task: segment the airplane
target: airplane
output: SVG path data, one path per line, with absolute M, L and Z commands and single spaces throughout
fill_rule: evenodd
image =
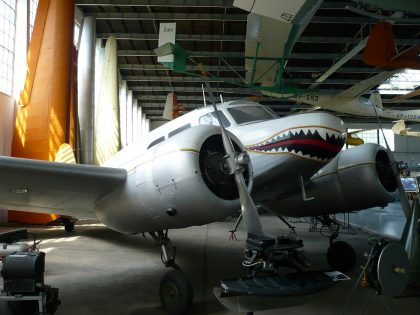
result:
M 397 120 L 403 120 L 415 122 L 420 122 L 420 110 L 395 110 L 383 108 L 381 97 L 379 91 L 371 91 L 369 99 L 361 96 L 366 93 L 370 91 L 370 89 L 391 76 L 391 75 L 397 71 L 383 72 L 355 85 L 343 92 L 336 95 L 326 95 L 319 93 L 306 93 L 289 98 L 302 103 L 313 105 L 319 108 L 323 108 L 337 112 L 358 116 L 387 118 Z M 277 96 L 273 93 L 270 93 L 271 96 Z
M 177 269 L 174 248 L 168 236 L 168 230 L 206 224 L 225 219 L 240 209 L 237 186 L 225 164 L 225 155 L 215 111 L 209 106 L 187 113 L 150 132 L 147 136 L 121 150 L 102 166 L 79 165 L 0 156 L 0 176 L 8 179 L 0 183 L 0 208 L 37 212 L 47 212 L 53 209 L 54 213 L 80 218 L 96 218 L 113 230 L 129 234 L 148 233 L 160 244 L 164 265 Z M 311 112 L 280 118 L 267 107 L 248 101 L 233 101 L 217 105 L 217 110 L 238 152 L 246 152 L 250 159 L 241 158 L 245 181 L 254 201 L 276 215 L 297 217 L 314 216 L 330 225 L 328 214 L 361 210 L 375 206 L 384 206 L 394 198 L 397 187 L 390 168 L 390 160 L 385 149 L 375 144 L 364 144 L 341 152 L 345 139 L 345 127 L 342 120 L 328 113 Z M 170 314 L 182 314 L 192 301 L 192 290 L 187 278 L 181 271 L 167 273 L 162 279 L 160 288 L 162 304 Z M 334 256 L 337 267 L 349 268 L 354 262 L 354 250 L 343 242 L 333 242 L 339 234 L 334 232 L 330 238 L 329 256 Z M 174 286 L 179 289 L 171 292 L 172 300 L 170 304 L 164 293 Z M 291 250 L 281 254 L 291 259 L 295 251 Z M 317 290 L 329 287 L 331 283 L 316 286 Z M 177 299 L 173 306 L 173 296 Z
M 404 120 L 399 120 L 398 119 L 391 129 L 395 134 L 403 136 L 407 136 L 420 137 L 420 132 L 416 131 L 410 131 L 411 128 L 407 128 L 405 124 Z

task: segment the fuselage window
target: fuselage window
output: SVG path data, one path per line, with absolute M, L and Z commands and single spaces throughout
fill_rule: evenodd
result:
M 174 130 L 168 134 L 168 138 L 173 136 L 187 129 L 191 128 L 191 124 L 187 124 Z
M 261 106 L 244 106 L 240 107 L 235 107 L 227 109 L 237 124 L 241 124 L 256 121 L 262 121 L 274 119 L 278 117 Z
M 212 125 L 219 126 L 219 123 L 216 116 L 215 112 L 211 112 L 199 118 L 199 124 L 202 125 Z M 221 118 L 222 124 L 223 122 L 224 127 L 228 127 L 231 125 L 229 121 L 226 117 L 222 111 L 218 110 L 218 113 Z
M 161 142 L 163 142 L 165 140 L 165 136 L 164 138 L 163 136 L 151 142 L 147 148 L 148 149 L 149 149 L 154 146 Z

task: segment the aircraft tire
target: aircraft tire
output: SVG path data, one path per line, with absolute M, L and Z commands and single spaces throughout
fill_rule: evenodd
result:
M 346 242 L 342 241 L 337 241 L 332 243 L 328 249 L 327 254 L 327 259 L 329 264 L 335 269 L 342 272 L 350 271 L 354 266 L 356 262 L 356 255 L 354 250 L 352 246 Z
M 179 315 L 186 314 L 192 303 L 193 297 L 193 291 L 192 286 L 187 276 L 182 271 L 178 270 L 171 270 L 165 274 L 160 283 L 159 294 L 161 302 L 163 307 L 169 314 L 174 315 Z

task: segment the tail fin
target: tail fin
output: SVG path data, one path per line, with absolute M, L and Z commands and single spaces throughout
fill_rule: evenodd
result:
M 372 29 L 363 54 L 363 59 L 365 63 L 374 66 L 386 68 L 390 59 L 392 59 L 397 53 L 394 36 L 391 24 L 387 22 L 382 22 L 375 25 Z
M 174 96 L 174 92 L 173 94 L 172 92 L 168 94 L 166 100 L 162 117 L 163 118 L 168 120 L 172 120 L 173 118 L 173 112 Z
M 392 131 L 396 134 L 405 134 L 407 132 L 407 128 L 406 128 L 404 120 L 399 120 L 391 127 Z
M 55 159 L 55 162 L 59 162 L 72 164 L 76 164 L 76 161 L 72 147 L 68 144 L 66 143 L 64 143 L 60 146 Z
M 386 69 L 398 69 L 403 68 L 420 69 L 420 62 L 419 57 L 420 49 L 420 45 L 414 45 L 399 53 L 396 48 L 395 40 L 391 24 L 387 22 L 382 22 L 375 25 L 372 29 L 363 54 L 363 59 L 366 64 Z
M 167 96 L 162 117 L 163 118 L 168 120 L 172 120 L 180 116 L 185 110 L 184 106 L 182 104 L 178 103 L 176 93 L 172 92 L 167 95 Z
M 369 99 L 369 103 L 373 105 L 374 106 L 379 109 L 383 109 L 383 107 L 380 93 L 378 92 L 380 91 L 374 91 L 370 93 L 372 94 L 371 95 Z

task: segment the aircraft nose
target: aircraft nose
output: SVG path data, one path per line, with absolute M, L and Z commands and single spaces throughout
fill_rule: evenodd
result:
M 341 150 L 345 142 L 345 126 L 342 120 L 335 116 L 327 113 L 309 113 L 286 117 L 286 120 L 280 119 L 277 123 L 282 129 L 269 138 L 257 144 L 248 147 L 248 151 L 270 154 L 289 154 L 298 156 L 307 159 L 323 162 L 327 162 L 336 156 Z

